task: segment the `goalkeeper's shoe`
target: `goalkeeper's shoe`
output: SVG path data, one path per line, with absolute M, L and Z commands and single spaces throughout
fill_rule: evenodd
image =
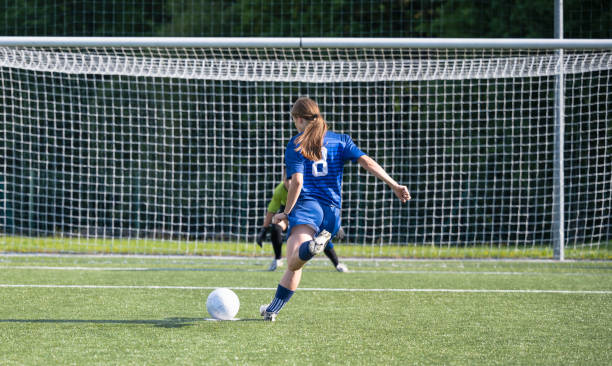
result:
M 345 272 L 349 272 L 349 271 L 346 265 L 342 263 L 339 263 L 336 267 L 337 271 L 345 273 Z
M 256 239 L 256 243 L 257 243 L 259 247 L 262 247 L 262 243 L 264 239 L 265 240 L 268 229 L 268 228 L 263 227 L 258 234 Z
M 265 305 L 261 305 L 260 308 L 260 315 L 263 316 L 263 320 L 266 321 L 274 322 L 276 319 L 277 313 L 271 312 L 266 311 L 269 305 L 267 304 Z
M 309 250 L 312 255 L 316 255 L 322 252 L 325 248 L 328 242 L 330 241 L 331 237 L 331 233 L 325 230 L 322 230 L 314 239 L 310 241 L 309 246 Z
M 274 259 L 270 265 L 268 269 L 268 271 L 275 271 L 278 267 L 282 266 L 282 259 Z

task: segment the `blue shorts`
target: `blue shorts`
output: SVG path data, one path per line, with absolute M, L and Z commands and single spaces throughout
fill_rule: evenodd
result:
M 334 206 L 326 205 L 314 200 L 299 200 L 292 210 L 289 216 L 289 226 L 287 231 L 288 235 L 291 235 L 291 231 L 294 226 L 306 224 L 310 226 L 315 232 L 315 236 L 322 230 L 326 230 L 332 234 L 333 238 L 341 226 L 340 209 Z M 333 244 L 329 243 L 327 248 L 333 248 Z

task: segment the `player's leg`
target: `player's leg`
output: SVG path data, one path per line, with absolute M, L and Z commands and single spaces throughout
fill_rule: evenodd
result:
M 271 264 L 269 268 L 270 271 L 274 271 L 277 267 L 281 265 L 282 261 L 281 262 L 282 250 L 283 236 L 282 231 L 283 231 L 282 227 L 278 224 L 270 224 L 271 241 L 273 246 L 274 254 L 274 259 Z
M 292 228 L 291 234 L 287 242 L 287 250 L 288 266 L 278 286 L 274 297 L 269 305 L 260 307 L 260 311 L 265 320 L 271 321 L 275 321 L 276 315 L 290 299 L 297 288 L 300 282 L 302 274 L 302 268 L 306 261 L 302 261 L 297 254 L 300 246 L 303 242 L 313 240 L 314 230 L 308 225 L 298 225 Z
M 331 234 L 325 230 L 321 231 L 318 235 L 313 238 L 314 230 L 309 225 L 301 225 L 294 228 L 291 236 L 288 241 L 287 247 L 288 269 L 295 271 L 302 268 L 308 260 L 312 258 L 322 250 L 330 239 Z M 313 246 L 319 246 L 321 250 L 314 251 L 312 250 Z M 280 282 L 289 285 L 290 285 L 291 281 Z
M 277 314 L 289 300 L 300 283 L 302 273 L 302 269 L 305 263 L 314 256 L 318 252 L 313 252 L 312 247 L 318 247 L 321 252 L 332 234 L 325 231 L 315 237 L 316 230 L 320 225 L 323 219 L 323 211 L 318 202 L 314 201 L 308 201 L 306 202 L 301 202 L 299 206 L 295 206 L 290 216 L 289 238 L 287 241 L 287 268 L 279 284 L 274 298 L 271 303 L 264 308 L 264 305 L 260 309 L 261 315 L 263 315 L 265 320 L 274 321 Z
M 340 263 L 336 252 L 333 243 L 330 241 L 326 247 L 324 251 L 325 254 L 330 260 L 338 272 L 348 272 L 348 269 L 346 265 L 342 263 Z
M 323 228 L 333 233 L 335 239 L 344 235 L 344 231 L 341 228 L 341 220 L 340 209 L 336 207 L 328 206 L 323 208 L 324 216 L 322 224 Z M 330 260 L 336 269 L 340 272 L 347 272 L 348 268 L 344 264 L 340 263 L 336 252 L 333 243 L 330 241 L 326 246 L 324 251 L 326 255 Z
M 270 271 L 274 271 L 282 265 L 282 252 L 283 236 L 283 232 L 287 230 L 288 224 L 288 220 L 284 219 L 278 223 L 270 225 L 271 237 L 275 257 L 268 269 Z
M 337 254 L 334 249 L 333 243 L 330 241 L 326 247 L 324 251 L 325 255 L 329 258 L 335 268 L 339 263 L 339 262 Z
M 294 249 L 291 255 L 287 254 L 288 265 L 295 269 L 300 268 L 317 254 L 321 253 L 331 238 L 331 233 L 326 229 L 321 226 L 324 219 L 324 208 L 318 201 L 307 200 L 300 203 L 300 207 L 295 207 L 290 216 L 290 227 L 291 237 L 294 237 L 292 244 Z M 297 232 L 296 233 L 295 228 L 302 225 L 306 225 Z M 289 249 L 289 240 L 288 242 L 288 251 Z

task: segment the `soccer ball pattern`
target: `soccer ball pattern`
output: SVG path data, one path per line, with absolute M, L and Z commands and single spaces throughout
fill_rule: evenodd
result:
M 207 311 L 214 319 L 223 320 L 232 320 L 238 312 L 240 305 L 239 298 L 232 290 L 225 288 L 218 288 L 210 293 L 207 299 L 206 304 Z

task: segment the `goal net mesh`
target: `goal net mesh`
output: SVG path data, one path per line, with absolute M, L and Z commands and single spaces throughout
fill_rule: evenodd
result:
M 349 134 L 363 151 L 379 162 L 397 181 L 408 186 L 413 199 L 402 205 L 385 185 L 353 163 L 345 167 L 342 220 L 347 237 L 338 243 L 343 255 L 426 256 L 496 256 L 503 250 L 543 257 L 552 255 L 554 218 L 555 82 L 557 75 L 564 74 L 564 235 L 569 258 L 609 247 L 612 237 L 612 50 L 586 50 L 417 49 L 173 48 L 52 48 L 0 47 L 0 134 L 0 250 L 201 254 L 261 254 L 271 252 L 269 247 L 260 248 L 253 244 L 275 186 L 281 181 L 285 146 L 296 132 L 288 111 L 297 97 L 309 96 L 317 101 L 332 130 Z

